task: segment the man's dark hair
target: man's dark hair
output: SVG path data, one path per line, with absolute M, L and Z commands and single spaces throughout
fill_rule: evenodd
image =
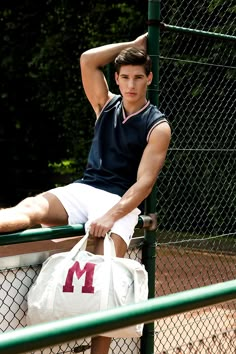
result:
M 128 65 L 140 65 L 144 67 L 146 75 L 148 76 L 151 71 L 151 65 L 152 67 L 151 58 L 145 52 L 144 50 L 140 50 L 136 48 L 132 47 L 131 47 L 121 51 L 119 55 L 116 58 L 114 62 L 116 72 L 119 74 L 121 66 Z

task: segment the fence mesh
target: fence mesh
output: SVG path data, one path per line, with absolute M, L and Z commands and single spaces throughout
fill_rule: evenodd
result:
M 160 82 L 160 109 L 166 113 L 172 125 L 172 140 L 166 164 L 158 181 L 157 206 L 159 225 L 157 240 L 156 285 L 156 296 L 162 295 L 235 279 L 236 267 L 236 158 L 235 80 L 236 74 L 235 49 L 235 41 L 220 40 L 207 37 L 167 31 L 161 33 Z M 233 354 L 236 349 L 236 301 L 168 318 L 156 323 L 156 353 L 208 353 L 215 354 L 222 353 Z M 173 9 L 168 1 L 162 4 L 162 21 L 168 24 L 225 34 L 235 35 L 233 1 L 198 1 L 194 3 L 182 1 Z
M 177 2 L 171 1 L 166 1 L 161 3 L 161 15 L 163 21 L 174 26 L 178 26 L 213 32 L 216 32 L 231 35 L 236 35 L 235 14 L 235 4 L 234 0 L 202 0 L 190 1 L 182 0 Z

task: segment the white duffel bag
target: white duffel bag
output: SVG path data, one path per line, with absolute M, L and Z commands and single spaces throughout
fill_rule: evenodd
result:
M 85 250 L 87 245 L 88 233 L 68 252 L 60 253 L 51 256 L 43 263 L 42 268 L 35 282 L 30 289 L 28 295 L 28 303 L 27 322 L 29 325 L 52 321 L 114 308 L 147 300 L 148 296 L 148 280 L 147 273 L 143 265 L 137 261 L 125 258 L 119 258 L 115 256 L 115 249 L 113 241 L 109 235 L 106 235 L 104 242 L 104 255 L 95 255 Z M 108 337 L 121 338 L 140 337 L 142 334 L 143 324 L 136 325 L 112 331 L 103 334 Z

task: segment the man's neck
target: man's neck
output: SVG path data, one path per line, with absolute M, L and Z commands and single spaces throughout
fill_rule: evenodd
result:
M 125 112 L 125 115 L 128 116 L 133 114 L 137 112 L 143 108 L 147 103 L 148 102 L 147 99 L 146 99 L 141 102 L 136 103 L 138 104 L 132 104 L 128 102 L 124 102 L 123 100 L 123 108 Z

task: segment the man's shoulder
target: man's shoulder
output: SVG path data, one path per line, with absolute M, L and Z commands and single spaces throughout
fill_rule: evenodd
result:
M 164 113 L 160 111 L 158 107 L 155 105 L 151 103 L 150 103 L 149 107 L 150 111 L 150 114 L 161 116 L 164 116 Z
M 165 114 L 159 110 L 157 106 L 150 103 L 149 104 L 145 110 L 144 110 L 143 114 L 146 118 L 147 122 L 154 122 L 158 120 L 165 119 Z
M 165 114 L 161 111 L 160 111 L 156 105 L 150 104 L 149 109 L 147 116 L 146 125 L 147 123 L 148 137 L 149 137 L 152 130 L 156 127 L 162 123 L 166 123 L 171 127 L 170 123 L 168 119 Z

